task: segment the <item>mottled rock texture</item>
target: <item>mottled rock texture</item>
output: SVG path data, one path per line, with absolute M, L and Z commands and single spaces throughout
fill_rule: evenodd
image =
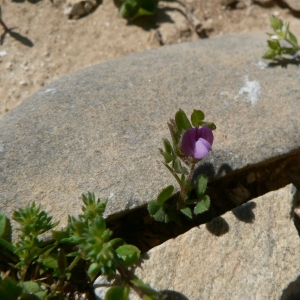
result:
M 186 233 L 151 250 L 145 255 L 145 259 L 141 264 L 141 268 L 137 268 L 136 274 L 157 290 L 168 290 L 173 295 L 170 299 L 208 300 L 273 299 L 283 300 L 292 299 L 299 299 L 300 249 L 299 236 L 291 216 L 291 212 L 298 193 L 292 184 L 284 188 L 267 194 L 251 201 L 213 220 L 209 223 L 192 229 Z M 137 299 L 133 295 L 131 299 Z
M 11 217 L 12 211 L 35 200 L 65 226 L 68 214 L 78 214 L 81 210 L 81 193 L 89 191 L 94 192 L 102 198 L 109 198 L 107 214 L 112 215 L 140 206 L 155 198 L 161 189 L 172 183 L 177 184 L 162 164 L 158 148 L 162 146 L 161 138 L 170 136 L 166 123 L 180 107 L 190 114 L 194 108 L 204 110 L 208 120 L 215 122 L 217 128 L 212 152 L 205 160 L 202 168 L 213 179 L 223 176 L 228 172 L 237 170 L 299 150 L 300 106 L 299 66 L 296 60 L 281 64 L 268 65 L 260 58 L 265 53 L 267 36 L 263 34 L 229 36 L 164 47 L 155 50 L 137 53 L 90 67 L 57 80 L 26 100 L 0 120 L 0 211 Z

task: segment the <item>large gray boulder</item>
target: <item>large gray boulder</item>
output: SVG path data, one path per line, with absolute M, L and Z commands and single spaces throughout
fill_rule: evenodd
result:
M 293 184 L 281 189 L 267 194 L 251 201 L 213 220 L 209 223 L 192 229 L 184 234 L 159 246 L 154 248 L 144 255 L 144 261 L 136 271 L 137 275 L 154 288 L 167 291 L 174 296 L 169 299 L 192 300 L 229 300 L 276 299 L 281 300 L 300 299 L 299 277 L 300 271 L 300 251 L 299 236 L 294 224 L 291 212 L 298 195 Z M 132 300 L 139 299 L 133 295 Z
M 109 198 L 107 215 L 115 215 L 144 204 L 155 198 L 162 188 L 172 183 L 176 184 L 162 164 L 158 149 L 162 145 L 161 138 L 169 136 L 166 123 L 180 107 L 190 114 L 194 108 L 204 110 L 209 121 L 214 121 L 217 126 L 213 151 L 205 160 L 215 172 L 210 175 L 212 180 L 225 175 L 225 172 L 218 172 L 224 165 L 233 171 L 280 157 L 299 150 L 299 137 L 300 119 L 298 115 L 300 108 L 300 88 L 299 83 L 300 69 L 295 61 L 285 65 L 268 65 L 261 58 L 266 49 L 266 34 L 261 34 L 229 36 L 170 46 L 131 55 L 96 65 L 64 77 L 41 89 L 0 120 L 0 211 L 11 217 L 12 210 L 24 206 L 34 200 L 64 225 L 68 214 L 78 214 L 81 209 L 80 193 L 92 191 L 102 198 Z

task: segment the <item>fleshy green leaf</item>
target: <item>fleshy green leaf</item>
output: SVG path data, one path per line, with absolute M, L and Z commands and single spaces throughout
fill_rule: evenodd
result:
M 290 41 L 291 41 L 294 46 L 297 46 L 298 44 L 298 43 L 297 39 L 295 35 L 289 31 L 288 33 L 288 37 Z
M 205 117 L 204 113 L 200 110 L 195 110 L 195 108 L 191 116 L 192 125 L 195 127 L 200 126 Z
M 268 40 L 267 42 L 269 47 L 274 50 L 278 50 L 276 49 L 280 48 L 280 45 L 278 41 L 276 40 Z
M 175 115 L 175 119 L 176 125 L 178 129 L 179 133 L 183 133 L 182 132 L 191 128 L 192 128 L 192 126 L 185 113 L 182 109 L 179 109 Z
M 157 201 L 156 201 L 158 205 L 161 205 L 166 201 L 172 196 L 174 190 L 174 186 L 173 185 L 169 185 L 169 186 L 163 189 L 160 193 L 157 198 Z
M 192 212 L 190 208 L 189 207 L 185 207 L 185 208 L 180 209 L 181 212 L 189 218 L 192 219 Z
M 137 278 L 136 278 L 129 281 L 139 288 L 143 292 L 148 295 L 159 295 L 159 294 L 156 290 L 152 289 L 149 285 L 145 284 L 141 279 Z
M 209 196 L 205 195 L 201 201 L 199 202 L 198 203 L 194 209 L 194 212 L 196 215 L 204 212 L 208 210 L 210 206 L 210 200 Z
M 0 299 L 18 299 L 18 298 L 22 293 L 22 287 L 18 286 L 13 280 L 7 277 L 6 278 L 0 281 Z
M 109 243 L 113 249 L 116 249 L 121 246 L 125 244 L 125 241 L 123 239 L 119 238 L 116 238 L 110 241 L 109 242 Z
M 46 268 L 57 269 L 58 267 L 58 260 L 57 262 L 58 255 L 55 253 L 50 253 L 42 262 L 44 266 L 48 267 Z
M 19 285 L 20 286 L 24 288 L 27 293 L 32 293 L 34 294 L 39 292 L 43 290 L 41 289 L 40 285 L 37 282 L 31 281 L 27 281 L 23 282 L 20 282 Z
M 57 241 L 58 242 L 62 241 L 61 240 L 69 237 L 69 232 L 65 231 L 52 231 L 52 235 L 53 239 Z
M 206 176 L 202 175 L 200 175 L 199 177 L 198 175 L 196 186 L 196 194 L 197 192 L 198 199 L 202 199 L 202 198 L 204 195 L 206 191 L 207 187 L 208 180 Z
M 1 238 L 4 234 L 6 229 L 6 223 L 7 221 L 5 216 L 1 214 L 0 215 L 0 236 Z
M 149 213 L 156 221 L 163 222 L 165 221 L 165 214 L 164 210 L 162 206 L 158 204 L 157 203 L 156 201 L 152 201 L 148 203 L 148 209 Z
M 278 18 L 273 15 L 271 15 L 270 18 L 270 22 L 271 26 L 276 33 L 277 30 L 281 30 L 283 26 L 283 22 Z
M 117 286 L 113 286 L 107 291 L 105 296 L 105 300 L 128 300 L 126 293 L 122 287 Z
M 116 249 L 116 252 L 118 256 L 123 262 L 126 267 L 132 266 L 140 257 L 140 250 L 136 247 L 132 245 L 123 245 Z
M 267 59 L 274 59 L 276 56 L 276 54 L 274 50 L 272 49 L 268 49 L 270 50 L 267 50 L 263 56 L 262 57 L 262 58 Z

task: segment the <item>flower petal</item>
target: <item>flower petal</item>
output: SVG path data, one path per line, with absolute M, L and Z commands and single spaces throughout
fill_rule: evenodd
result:
M 194 154 L 193 156 L 198 159 L 201 159 L 205 157 L 212 148 L 209 142 L 202 138 L 201 138 L 196 142 L 195 147 Z
M 211 146 L 213 143 L 214 137 L 212 131 L 209 127 L 203 127 L 201 128 L 196 128 L 198 129 L 197 134 L 197 141 L 200 138 L 202 138 L 209 142 Z
M 181 146 L 184 153 L 189 156 L 194 156 L 195 146 L 195 144 L 197 140 L 197 128 L 191 128 L 184 132 L 182 139 Z

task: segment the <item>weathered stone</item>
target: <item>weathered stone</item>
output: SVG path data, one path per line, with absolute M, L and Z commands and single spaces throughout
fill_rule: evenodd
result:
M 274 1 L 272 0 L 253 0 L 253 3 L 255 3 L 265 7 L 268 7 L 274 5 Z
M 223 176 L 231 170 L 236 170 L 290 153 L 299 149 L 299 136 L 300 120 L 297 113 L 300 109 L 299 67 L 295 63 L 288 63 L 284 69 L 281 65 L 268 66 L 260 59 L 266 49 L 267 35 L 261 34 L 223 37 L 164 47 L 155 50 L 129 55 L 125 57 L 102 63 L 62 78 L 45 87 L 22 103 L 0 120 L 0 211 L 11 217 L 12 211 L 35 200 L 65 226 L 67 214 L 78 214 L 81 210 L 81 193 L 89 191 L 94 192 L 101 198 L 109 198 L 107 214 L 117 214 L 144 204 L 155 198 L 161 189 L 172 183 L 176 186 L 176 182 L 162 164 L 158 148 L 162 146 L 162 137 L 170 137 L 166 123 L 180 107 L 190 114 L 194 108 L 204 110 L 208 119 L 216 123 L 215 140 L 212 151 L 197 170 L 209 171 L 212 179 Z
M 296 191 L 293 185 L 289 185 L 284 188 L 267 194 L 251 201 L 213 220 L 209 223 L 192 229 L 186 233 L 151 250 L 145 255 L 146 259 L 141 264 L 141 268 L 136 268 L 136 274 L 146 282 L 158 290 L 168 290 L 189 300 L 210 299 L 229 300 L 252 299 L 299 299 L 300 293 L 295 297 L 299 283 L 300 266 L 299 262 L 300 258 L 299 236 L 291 217 L 293 203 L 297 196 Z M 133 295 L 131 299 L 138 299 Z
M 298 0 L 283 0 L 283 2 L 287 4 L 291 9 L 297 12 L 300 12 L 300 1 Z
M 64 14 L 66 14 L 69 18 L 73 18 L 75 19 L 85 15 L 89 13 L 98 6 L 98 1 L 96 0 L 88 0 L 84 1 L 78 0 L 68 0 L 66 4 L 67 4 L 66 8 L 64 10 Z

